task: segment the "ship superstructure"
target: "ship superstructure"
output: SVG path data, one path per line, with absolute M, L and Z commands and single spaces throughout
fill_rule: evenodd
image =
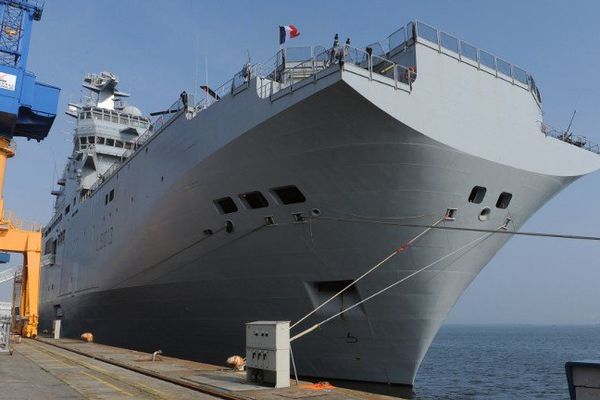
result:
M 70 106 L 68 113 L 77 118 L 74 152 L 59 183 L 54 217 L 45 228 L 41 323 L 48 327 L 53 319 L 61 318 L 64 332 L 72 337 L 91 330 L 98 341 L 219 363 L 244 349 L 244 323 L 254 320 L 298 320 L 346 286 L 394 249 L 403 249 L 392 260 L 323 307 L 295 328 L 299 331 L 369 297 L 386 286 L 403 281 L 391 289 L 332 320 L 328 325 L 294 342 L 294 353 L 300 375 L 368 381 L 412 384 L 419 365 L 449 310 L 471 281 L 511 236 L 496 231 L 518 228 L 550 198 L 579 177 L 600 168 L 600 157 L 588 141 L 550 130 L 542 123 L 542 97 L 531 75 L 512 64 L 420 22 L 412 22 L 382 41 L 358 49 L 348 45 L 281 50 L 270 64 L 248 65 L 218 89 L 206 88 L 206 99 L 198 103 L 185 95 L 152 122 L 136 109 L 120 106 L 116 77 L 109 73 L 90 76 L 83 84 L 98 96 L 91 104 Z M 425 229 L 432 225 L 481 229 L 490 231 Z M 409 247 L 400 245 L 418 237 Z
M 55 210 L 60 209 L 67 214 L 63 207 L 74 206 L 82 200 L 101 182 L 110 174 L 112 168 L 120 164 L 125 158 L 128 151 L 133 149 L 141 134 L 147 132 L 150 127 L 150 119 L 141 115 L 140 110 L 133 106 L 126 106 L 122 99 L 130 95 L 117 90 L 118 78 L 113 73 L 103 72 L 99 74 L 89 74 L 84 78 L 83 87 L 88 89 L 90 93 L 81 104 L 70 103 L 66 114 L 76 119 L 77 123 L 73 139 L 74 143 L 74 151 L 62 176 L 58 182 L 59 188 L 51 193 L 56 196 Z M 77 195 L 73 199 L 67 198 L 66 193 Z

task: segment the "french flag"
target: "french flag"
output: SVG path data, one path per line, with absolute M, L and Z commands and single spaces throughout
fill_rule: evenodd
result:
M 296 37 L 300 35 L 300 33 L 295 25 L 287 25 L 285 26 L 280 26 L 279 28 L 280 40 L 280 45 L 285 43 L 287 35 L 291 39 Z

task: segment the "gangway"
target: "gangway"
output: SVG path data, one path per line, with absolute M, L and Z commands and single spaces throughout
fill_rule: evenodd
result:
M 0 0 L 0 251 L 23 254 L 23 269 L 21 273 L 21 288 L 18 321 L 21 326 L 17 327 L 24 337 L 33 337 L 37 335 L 39 299 L 41 244 L 42 237 L 40 228 L 24 229 L 14 218 L 4 215 L 3 186 L 7 159 L 15 155 L 16 149 L 12 137 L 23 137 L 40 141 L 47 136 L 56 116 L 59 88 L 36 81 L 36 76 L 26 69 L 33 21 L 40 21 L 44 6 L 37 0 Z

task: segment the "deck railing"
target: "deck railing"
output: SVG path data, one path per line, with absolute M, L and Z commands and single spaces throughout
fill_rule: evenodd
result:
M 314 79 L 322 71 L 327 69 L 333 65 L 339 65 L 341 69 L 346 65 L 351 64 L 367 71 L 370 80 L 377 76 L 390 78 L 390 86 L 404 89 L 410 92 L 412 88 L 412 84 L 416 77 L 415 70 L 397 63 L 383 56 L 377 56 L 370 48 L 362 49 L 346 45 L 326 49 L 320 46 L 313 48 L 320 50 L 316 53 L 313 49 L 311 58 L 298 61 L 294 59 L 290 60 L 284 54 L 288 49 L 278 52 L 284 56 L 276 57 L 277 63 L 269 67 L 262 66 L 256 70 L 261 80 L 258 87 L 259 94 L 263 97 L 271 96 L 282 90 L 301 83 L 308 79 Z M 270 71 L 261 75 L 260 71 Z M 286 64 L 278 64 L 284 60 Z
M 118 110 L 110 110 L 94 106 L 86 106 L 83 110 L 77 114 L 77 119 L 80 120 L 91 119 L 127 125 L 145 128 L 151 123 L 146 117 L 133 115 L 126 113 L 119 112 Z
M 582 148 L 600 155 L 600 145 L 591 143 L 585 136 L 580 135 L 576 135 L 570 132 L 550 127 L 544 123 L 541 123 L 541 129 L 542 133 L 546 135 L 570 144 L 577 147 Z
M 537 102 L 541 105 L 542 101 L 540 92 L 532 76 L 525 70 L 502 59 L 486 51 L 476 47 L 447 33 L 437 29 L 420 21 L 416 21 L 408 24 L 404 32 L 405 35 L 410 34 L 420 43 L 430 47 L 442 53 L 454 56 L 459 60 L 512 83 L 526 88 L 530 91 Z

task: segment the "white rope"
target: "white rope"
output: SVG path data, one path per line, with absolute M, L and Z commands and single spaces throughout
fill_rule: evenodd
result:
M 417 240 L 423 236 L 440 223 L 446 219 L 442 218 L 437 221 L 418 235 L 404 244 L 375 265 L 345 287 L 315 308 L 289 327 L 292 329 L 330 302 L 354 285 L 398 254 L 406 250 Z
M 299 334 L 292 337 L 289 342 L 291 342 L 315 330 L 324 324 L 353 309 L 373 298 L 409 279 L 431 267 L 462 250 L 477 243 L 498 232 L 502 229 L 506 229 L 506 224 L 501 226 L 495 231 L 486 234 L 451 252 L 435 261 L 382 289 L 353 305 L 312 326 Z

